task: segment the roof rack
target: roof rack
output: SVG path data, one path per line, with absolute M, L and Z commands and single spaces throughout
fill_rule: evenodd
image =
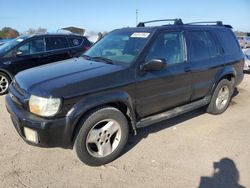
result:
M 156 22 L 169 21 L 174 21 L 174 25 L 183 25 L 183 23 L 181 19 L 177 18 L 178 19 L 169 19 L 155 20 L 145 22 L 141 22 L 136 26 L 139 27 L 145 27 L 145 24 L 150 23 Z

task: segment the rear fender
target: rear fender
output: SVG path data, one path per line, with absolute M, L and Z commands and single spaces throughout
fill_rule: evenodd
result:
M 236 74 L 236 70 L 231 66 L 225 66 L 224 68 L 217 73 L 214 80 L 213 85 L 209 93 L 209 95 L 212 95 L 216 87 L 222 78 L 229 76 L 235 78 Z

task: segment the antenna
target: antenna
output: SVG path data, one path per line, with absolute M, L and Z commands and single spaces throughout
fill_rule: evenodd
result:
M 136 26 L 138 23 L 138 9 L 136 9 Z

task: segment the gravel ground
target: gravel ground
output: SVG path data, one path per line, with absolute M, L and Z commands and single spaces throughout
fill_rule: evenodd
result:
M 250 118 L 249 114 L 250 110 L 250 75 L 246 75 L 244 80 L 238 89 L 239 93 L 234 97 L 228 110 L 221 115 L 217 116 L 210 115 L 205 113 L 201 110 L 197 110 L 167 121 L 139 130 L 137 137 L 131 136 L 125 152 L 119 159 L 107 165 L 99 167 L 88 167 L 77 160 L 71 151 L 57 148 L 46 149 L 30 146 L 23 142 L 15 130 L 6 111 L 4 101 L 4 97 L 0 97 L 0 187 L 85 187 L 108 187 L 169 187 L 173 188 L 178 187 L 199 187 L 204 188 L 213 187 L 234 188 L 238 186 L 250 187 Z

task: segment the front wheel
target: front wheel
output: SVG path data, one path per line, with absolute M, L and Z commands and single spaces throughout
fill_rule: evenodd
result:
M 4 73 L 0 72 L 0 95 L 3 95 L 7 93 L 8 92 L 8 88 L 10 83 L 10 80 L 8 76 Z
M 226 110 L 230 103 L 233 92 L 233 87 L 232 83 L 228 80 L 226 79 L 222 79 L 218 84 L 214 92 L 211 100 L 209 106 L 208 104 L 207 112 L 213 114 L 220 114 L 224 112 Z
M 92 112 L 84 119 L 80 123 L 81 127 L 77 136 L 74 143 L 74 150 L 78 158 L 84 163 L 91 166 L 97 166 L 105 164 L 110 162 L 117 158 L 121 153 L 126 144 L 128 137 L 129 129 L 127 120 L 123 113 L 117 109 L 112 107 L 103 107 Z

